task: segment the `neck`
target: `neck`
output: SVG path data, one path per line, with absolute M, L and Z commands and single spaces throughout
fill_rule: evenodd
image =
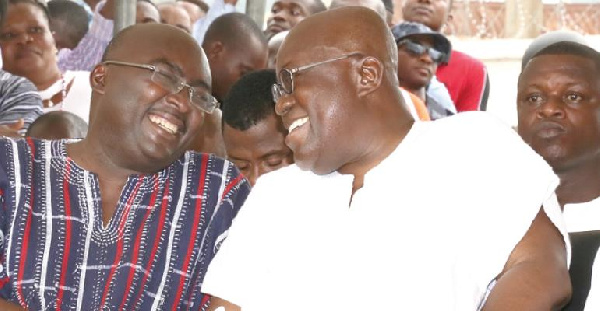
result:
M 87 138 L 79 142 L 67 145 L 67 150 L 68 156 L 80 166 L 86 170 L 95 173 L 99 179 L 125 183 L 129 175 L 140 173 L 123 167 L 113 160 L 109 153 L 106 152 L 106 148 L 97 143 Z
M 35 85 L 38 90 L 44 90 L 48 88 L 54 84 L 57 80 L 61 79 L 62 75 L 58 67 L 55 68 L 50 70 L 46 73 L 41 75 L 32 76 L 30 80 Z
M 384 160 L 393 152 L 406 136 L 414 123 L 414 119 L 401 103 L 403 102 L 398 91 L 393 94 L 395 102 L 401 104 L 388 109 L 383 108 L 379 110 L 374 108 L 379 115 L 374 118 L 378 121 L 373 123 L 378 125 L 367 138 L 371 142 L 365 149 L 363 154 L 359 155 L 356 160 L 348 163 L 339 168 L 337 171 L 343 174 L 350 174 L 354 175 L 353 188 L 353 194 L 363 186 L 363 180 L 365 174 Z M 391 98 L 374 101 L 384 103 L 388 106 Z
M 575 168 L 563 171 L 556 170 L 561 182 L 556 191 L 559 202 L 564 209 L 564 204 L 588 202 L 600 196 L 600 163 L 595 163 L 595 162 L 588 165 L 581 165 Z

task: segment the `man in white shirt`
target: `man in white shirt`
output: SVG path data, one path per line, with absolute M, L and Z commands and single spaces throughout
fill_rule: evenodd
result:
M 573 289 L 573 297 L 566 310 L 598 310 L 600 295 L 600 271 L 596 271 L 600 266 L 594 263 L 598 257 L 597 253 L 600 243 L 600 53 L 585 45 L 571 41 L 562 41 L 550 45 L 524 60 L 524 68 L 519 78 L 517 104 L 518 110 L 518 130 L 523 139 L 549 163 L 560 178 L 561 183 L 556 192 L 559 201 L 564 207 L 565 222 L 572 240 L 572 261 L 570 272 Z
M 294 154 L 295 164 L 260 177 L 229 231 L 229 235 L 209 268 L 202 289 L 213 297 L 209 310 L 358 310 L 548 310 L 560 308 L 569 298 L 567 238 L 554 190 L 559 181 L 549 166 L 507 126 L 484 113 L 468 113 L 432 122 L 414 122 L 397 90 L 397 47 L 386 23 L 373 11 L 362 7 L 346 7 L 311 16 L 293 28 L 281 47 L 277 61 L 278 82 L 273 87 L 276 109 L 289 133 L 284 140 Z M 442 153 L 452 165 L 432 165 Z

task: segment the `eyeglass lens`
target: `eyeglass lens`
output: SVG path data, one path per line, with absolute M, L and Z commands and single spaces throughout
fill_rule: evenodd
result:
M 443 55 L 444 54 L 435 49 L 430 47 L 427 47 L 409 40 L 407 40 L 402 43 L 406 47 L 407 51 L 416 56 L 418 56 L 422 55 L 426 52 L 428 53 L 431 59 L 435 62 L 441 62 Z

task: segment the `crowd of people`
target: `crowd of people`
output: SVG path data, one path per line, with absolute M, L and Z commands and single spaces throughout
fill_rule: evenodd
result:
M 334 0 L 327 6 L 320 0 L 275 0 L 264 27 L 236 9 L 237 0 L 155 2 L 136 0 L 136 24 L 114 34 L 115 0 L 0 0 L 0 166 L 0 310 L 208 310 L 212 311 L 329 310 L 600 310 L 600 264 L 595 263 L 600 244 L 600 89 L 600 53 L 589 46 L 579 33 L 551 32 L 535 38 L 523 57 L 516 104 L 519 122 L 515 130 L 485 111 L 490 84 L 484 63 L 455 48 L 441 31 L 448 20 L 453 0 L 401 0 L 402 22 L 393 23 L 393 0 Z

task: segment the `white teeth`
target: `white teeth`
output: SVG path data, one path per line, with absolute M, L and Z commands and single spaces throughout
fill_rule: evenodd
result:
M 303 125 L 307 122 L 308 122 L 308 117 L 304 117 L 306 118 L 302 118 L 298 119 L 291 124 L 289 128 L 289 132 L 291 132 L 295 129 Z
M 177 126 L 171 123 L 167 120 L 158 116 L 152 115 L 149 118 L 151 122 L 155 123 L 156 124 L 168 132 L 172 134 L 174 134 L 178 132 Z

